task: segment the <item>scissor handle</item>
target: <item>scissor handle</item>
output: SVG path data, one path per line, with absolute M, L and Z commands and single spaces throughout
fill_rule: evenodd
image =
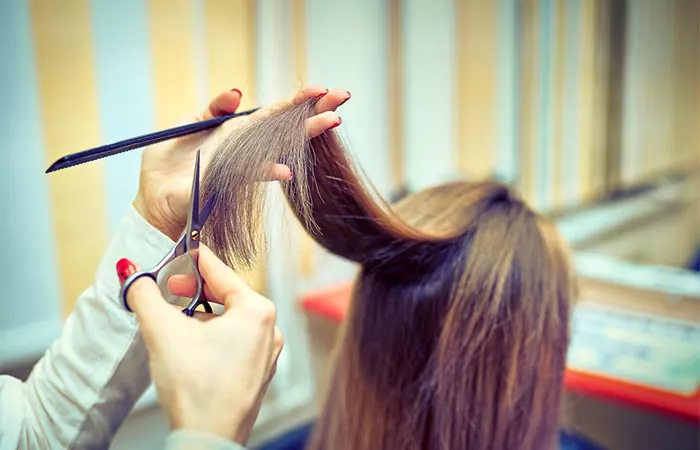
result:
M 150 278 L 157 283 L 157 279 L 160 272 L 170 263 L 183 254 L 186 236 L 184 234 L 172 250 L 153 268 L 149 270 L 136 272 L 126 279 L 121 289 L 120 294 L 121 299 L 124 306 L 129 312 L 133 312 L 129 306 L 127 300 L 127 294 L 128 290 L 135 281 L 140 278 L 146 276 Z M 191 254 L 185 252 L 191 265 L 198 284 L 197 290 L 187 306 L 181 311 L 191 318 L 197 307 L 201 304 L 207 313 L 213 313 L 211 306 L 206 300 L 202 300 L 203 288 L 203 283 L 200 275 L 198 271 L 197 265 Z
M 125 281 L 120 292 L 120 296 L 125 309 L 130 312 L 134 312 L 129 306 L 127 300 L 127 293 L 132 284 L 138 279 L 144 276 L 150 278 L 155 282 L 157 282 L 157 273 L 152 271 L 141 271 L 133 274 Z M 207 300 L 201 300 L 200 296 L 195 296 L 186 307 L 181 311 L 190 317 L 192 317 L 197 307 L 202 305 L 207 313 L 213 313 L 212 307 Z
M 145 276 L 150 278 L 157 283 L 157 272 L 155 273 L 151 271 L 141 271 L 133 274 L 126 279 L 121 289 L 120 294 L 121 299 L 124 306 L 129 312 L 134 312 L 129 306 L 127 300 L 127 294 L 128 290 L 135 281 L 140 278 Z
M 193 316 L 196 309 L 199 305 L 202 305 L 207 313 L 213 313 L 211 306 L 208 301 L 199 299 L 192 299 L 189 305 L 182 310 L 183 313 L 190 317 Z

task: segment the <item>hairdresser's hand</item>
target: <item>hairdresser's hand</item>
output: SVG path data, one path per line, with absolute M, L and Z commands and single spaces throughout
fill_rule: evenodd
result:
M 274 375 L 277 360 L 282 348 L 282 336 L 275 324 L 275 308 L 271 302 L 254 291 L 205 247 L 200 245 L 199 269 L 205 282 L 205 293 L 208 300 L 223 304 L 226 310 L 221 316 L 207 315 L 210 320 L 198 321 L 186 316 L 164 300 L 156 284 L 146 277 L 137 280 L 128 292 L 128 304 L 136 314 L 149 354 L 150 373 L 155 383 L 159 400 L 166 413 L 172 427 L 201 431 L 231 439 L 241 444 L 247 440 L 258 413 L 269 383 Z M 195 289 L 194 277 L 185 275 L 170 277 L 169 288 L 176 295 L 191 296 Z
M 252 115 L 229 120 L 220 127 L 201 133 L 157 144 L 144 150 L 143 154 L 139 190 L 133 206 L 149 223 L 175 241 L 185 228 L 194 162 L 195 151 L 200 148 L 202 159 L 202 173 L 206 167 L 211 153 L 228 134 L 252 120 L 262 117 L 291 104 L 322 96 L 316 105 L 317 115 L 308 119 L 307 128 L 311 137 L 317 136 L 327 130 L 340 124 L 340 118 L 334 111 L 351 97 L 348 91 L 342 90 L 329 91 L 322 87 L 311 87 L 303 90 L 293 98 L 265 106 Z M 232 113 L 238 109 L 241 99 L 241 92 L 235 89 L 218 95 L 201 115 L 189 119 L 184 122 L 199 121 Z M 292 175 L 290 170 L 286 165 L 270 163 L 266 178 L 259 181 L 278 181 L 289 180 Z

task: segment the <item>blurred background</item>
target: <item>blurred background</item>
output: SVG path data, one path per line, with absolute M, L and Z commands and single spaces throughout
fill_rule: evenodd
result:
M 7 257 L 2 261 L 3 309 L 0 323 L 0 371 L 24 377 L 57 335 L 76 298 L 90 283 L 111 236 L 137 192 L 140 150 L 45 176 L 44 171 L 58 156 L 171 126 L 203 110 L 215 94 L 235 87 L 243 91 L 243 109 L 285 98 L 306 83 L 349 89 L 353 98 L 339 110 L 343 123 L 339 129 L 372 184 L 387 198 L 456 178 L 495 178 L 516 186 L 535 208 L 555 218 L 574 251 L 576 265 L 584 283 L 573 326 L 566 427 L 606 448 L 696 448 L 700 440 L 700 197 L 700 0 L 249 0 L 0 0 L 0 142 L 4 159 L 0 188 L 5 219 L 2 225 Z M 286 345 L 277 375 L 252 442 L 259 446 L 313 419 L 329 346 L 342 316 L 354 267 L 325 253 L 300 232 L 280 202 L 269 211 L 269 250 L 249 280 L 277 302 Z M 160 448 L 167 428 L 150 390 L 117 436 L 112 448 Z M 339 307 L 329 317 L 322 304 Z

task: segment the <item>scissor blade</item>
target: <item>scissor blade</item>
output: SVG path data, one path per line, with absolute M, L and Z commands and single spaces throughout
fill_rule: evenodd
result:
M 192 186 L 190 201 L 190 207 L 187 225 L 187 232 L 191 235 L 192 231 L 195 230 L 199 231 L 201 227 L 199 220 L 199 186 L 200 164 L 200 150 L 198 149 L 196 153 Z
M 212 211 L 215 204 L 216 199 L 216 195 L 212 195 L 206 202 L 203 206 L 199 213 L 200 227 L 204 227 L 205 224 L 209 216 Z

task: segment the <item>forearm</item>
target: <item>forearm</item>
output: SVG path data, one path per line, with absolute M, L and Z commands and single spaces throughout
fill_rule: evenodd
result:
M 73 312 L 68 317 L 58 341 L 54 343 L 35 367 L 26 384 L 8 381 L 0 386 L 0 399 L 2 406 L 0 413 L 1 449 L 15 441 L 14 448 L 106 448 L 110 439 L 150 383 L 146 351 L 141 339 L 134 315 L 125 311 L 118 298 L 120 288 L 114 265 L 119 258 L 126 257 L 146 268 L 154 264 L 172 247 L 172 242 L 147 224 L 132 208 L 126 215 L 99 266 L 94 283 L 80 297 Z
M 230 440 L 217 436 L 193 430 L 181 429 L 172 432 L 167 438 L 165 450 L 246 450 L 244 447 Z

